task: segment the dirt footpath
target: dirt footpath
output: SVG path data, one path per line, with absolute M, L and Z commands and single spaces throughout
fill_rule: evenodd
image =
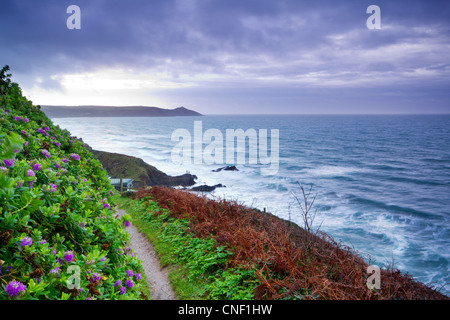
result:
M 177 299 L 176 295 L 171 286 L 169 281 L 167 268 L 162 269 L 160 263 L 153 246 L 147 239 L 145 235 L 139 232 L 137 228 L 132 223 L 126 228 L 131 237 L 131 244 L 137 257 L 142 261 L 142 265 L 149 285 L 152 293 L 153 300 L 175 300 Z M 120 209 L 118 211 L 119 216 L 124 215 L 127 211 Z

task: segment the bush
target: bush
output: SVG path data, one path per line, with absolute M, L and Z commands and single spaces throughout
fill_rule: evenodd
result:
M 149 198 L 144 197 L 139 200 L 128 201 L 127 205 L 135 219 L 139 220 L 138 226 L 144 223 L 143 229 L 151 230 L 153 241 L 159 254 L 164 256 L 162 260 L 167 264 L 180 266 L 187 273 L 182 281 L 190 283 L 182 286 L 197 288 L 189 291 L 193 296 L 212 300 L 223 299 L 229 300 L 240 299 L 248 300 L 254 298 L 254 291 L 259 282 L 256 278 L 254 270 L 248 270 L 243 267 L 233 267 L 228 265 L 232 258 L 233 254 L 227 246 L 219 245 L 216 240 L 211 237 L 198 237 L 190 227 L 192 220 L 180 218 L 174 218 L 169 210 L 161 208 L 158 204 Z M 180 289 L 182 297 L 186 290 Z M 185 298 L 193 299 L 192 295 Z
M 0 76 L 0 264 L 0 299 L 139 299 L 142 285 L 140 281 L 141 263 L 129 248 L 129 235 L 125 230 L 122 222 L 114 217 L 113 189 L 101 164 L 85 147 L 82 142 L 68 132 L 53 124 L 40 109 L 24 97 L 18 85 L 11 82 L 7 67 L 3 67 Z
M 250 295 L 255 299 L 325 299 L 342 300 L 377 299 L 449 299 L 439 292 L 416 281 L 410 275 L 401 273 L 398 269 L 381 269 L 381 288 L 372 290 L 367 285 L 369 264 L 353 249 L 336 242 L 333 238 L 322 232 L 314 233 L 268 213 L 261 212 L 232 201 L 221 199 L 216 200 L 194 194 L 185 190 L 179 190 L 166 187 L 153 187 L 138 190 L 135 198 L 149 205 L 148 209 L 153 208 L 152 201 L 158 202 L 158 211 L 164 211 L 168 219 L 184 219 L 189 222 L 187 226 L 196 237 L 215 240 L 215 245 L 219 247 L 224 246 L 232 253 L 227 261 L 228 270 L 238 266 L 242 269 L 232 273 L 222 272 L 208 288 L 211 296 L 227 299 Z M 310 193 L 304 193 L 306 204 L 303 212 L 307 221 L 306 227 L 311 229 L 313 213 L 308 211 L 313 203 L 308 197 Z M 234 291 L 239 287 L 239 292 Z

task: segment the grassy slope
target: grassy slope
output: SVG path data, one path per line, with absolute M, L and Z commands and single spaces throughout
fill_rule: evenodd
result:
M 247 286 L 246 293 L 250 290 L 252 299 L 376 299 L 439 300 L 447 297 L 395 269 L 381 269 L 381 290 L 370 290 L 367 286 L 368 275 L 367 270 L 368 264 L 352 249 L 339 244 L 326 234 L 314 235 L 295 225 L 274 216 L 227 201 L 216 201 L 195 195 L 186 191 L 163 187 L 155 187 L 139 190 L 133 203 L 141 203 L 140 209 L 134 212 L 134 216 L 145 226 L 146 222 L 142 219 L 147 215 L 158 216 L 164 211 L 167 217 L 161 229 L 165 229 L 175 221 L 187 219 L 189 232 L 198 238 L 214 240 L 217 246 L 224 246 L 233 253 L 221 268 L 237 268 L 241 270 L 250 270 L 254 272 L 253 276 L 246 279 L 252 286 L 251 291 Z M 209 290 L 213 291 L 225 282 L 230 283 L 233 276 L 224 281 L 210 285 Z M 176 265 L 183 265 L 175 255 Z M 173 254 L 173 248 L 164 250 Z M 208 297 L 208 292 L 201 297 Z M 157 228 L 156 234 L 162 231 Z
M 157 203 L 152 201 L 141 202 L 122 197 L 117 199 L 119 206 L 126 209 L 131 216 L 133 224 L 152 242 L 163 267 L 168 267 L 170 271 L 169 277 L 172 285 L 179 299 L 197 300 L 201 299 L 226 300 L 247 300 L 252 299 L 254 286 L 260 283 L 254 275 L 254 270 L 248 270 L 229 266 L 226 268 L 232 254 L 225 246 L 220 246 L 213 238 L 198 238 L 189 227 L 189 219 L 175 219 L 169 216 L 168 210 L 159 207 Z

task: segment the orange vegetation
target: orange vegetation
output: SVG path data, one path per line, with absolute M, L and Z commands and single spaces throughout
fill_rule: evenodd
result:
M 381 269 L 381 289 L 371 291 L 367 286 L 367 279 L 370 275 L 367 271 L 368 263 L 350 248 L 337 243 L 328 235 L 320 232 L 314 235 L 291 223 L 266 213 L 241 205 L 234 201 L 214 200 L 185 191 L 164 187 L 153 187 L 137 191 L 135 198 L 150 197 L 162 207 L 169 209 L 172 217 L 190 219 L 190 229 L 199 237 L 213 237 L 219 245 L 227 245 L 234 254 L 228 266 L 245 266 L 253 269 L 261 284 L 255 290 L 255 299 L 281 299 L 285 298 L 350 300 L 357 299 L 449 299 L 444 295 L 416 281 L 411 276 L 394 269 Z

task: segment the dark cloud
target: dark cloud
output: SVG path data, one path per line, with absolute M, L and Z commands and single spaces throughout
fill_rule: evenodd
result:
M 336 95 L 335 88 L 358 89 L 379 88 L 401 90 L 406 98 L 413 87 L 425 82 L 441 87 L 449 84 L 449 75 L 450 5 L 448 1 L 427 1 L 421 0 L 403 1 L 329 0 L 311 1 L 289 0 L 132 0 L 128 1 L 108 0 L 52 0 L 46 1 L 2 0 L 0 39 L 1 44 L 0 61 L 11 66 L 14 74 L 18 74 L 22 85 L 28 88 L 35 86 L 45 89 L 62 90 L 61 80 L 65 74 L 92 72 L 104 69 L 123 69 L 133 73 L 163 74 L 173 82 L 189 80 L 197 90 L 185 95 L 193 102 L 201 100 L 195 92 L 213 91 L 216 97 L 227 96 L 230 92 L 244 101 L 252 101 L 251 96 L 261 88 L 272 95 L 263 94 L 265 101 L 282 101 L 283 95 L 290 97 L 292 106 L 303 99 L 296 93 L 303 88 L 312 102 L 321 94 L 313 88 L 329 88 L 327 94 Z M 66 25 L 66 8 L 72 4 L 80 5 L 82 16 L 82 30 L 67 30 Z M 374 31 L 366 29 L 367 7 L 375 3 L 382 8 L 382 29 Z M 448 95 L 442 94 L 442 100 L 448 104 Z M 239 93 L 235 87 L 246 89 Z

